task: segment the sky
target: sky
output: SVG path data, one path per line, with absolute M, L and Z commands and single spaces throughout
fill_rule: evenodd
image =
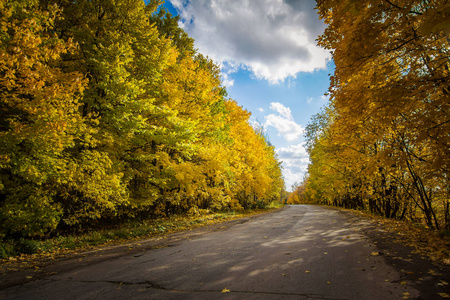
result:
M 317 46 L 316 38 L 325 30 L 325 24 L 319 19 L 315 8 L 316 0 L 166 0 L 164 6 L 174 15 L 180 15 L 179 25 L 195 40 L 195 48 L 201 53 L 209 57 L 221 67 L 223 84 L 226 88 L 229 96 L 245 109 L 252 113 L 251 122 L 257 122 L 262 125 L 270 142 L 274 146 L 279 159 L 282 163 L 284 177 L 287 190 L 291 190 L 292 185 L 302 181 L 309 161 L 308 155 L 304 147 L 304 130 L 311 117 L 327 104 L 328 99 L 327 94 L 329 83 L 329 77 L 334 71 L 334 65 L 329 52 Z

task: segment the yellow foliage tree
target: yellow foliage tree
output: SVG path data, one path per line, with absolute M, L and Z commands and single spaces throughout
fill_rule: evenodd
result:
M 214 62 L 193 50 L 193 40 L 178 25 L 177 19 L 157 8 L 161 1 L 153 0 L 148 3 L 140 0 L 117 1 L 113 0 L 41 1 L 0 0 L 0 72 L 1 76 L 0 125 L 0 236 L 14 237 L 44 235 L 56 229 L 74 229 L 137 217 L 159 216 L 196 210 L 200 208 L 218 210 L 267 205 L 270 200 L 277 199 L 284 187 L 280 166 L 274 149 L 259 130 L 252 128 L 248 122 L 249 114 L 229 99 L 221 84 L 219 68 Z
M 61 18 L 59 9 L 55 7 L 48 11 L 40 10 L 37 1 L 20 2 L 10 1 L 0 1 L 0 10 L 1 41 L 0 48 L 0 116 L 0 199 L 1 207 L 0 218 L 4 232 L 19 233 L 26 235 L 42 235 L 49 230 L 55 229 L 62 215 L 61 205 L 54 200 L 60 186 L 67 180 L 66 176 L 70 171 L 71 165 L 67 150 L 72 148 L 84 126 L 78 111 L 85 84 L 84 76 L 79 72 L 65 72 L 62 57 L 76 49 L 76 44 L 69 40 L 65 41 L 57 37 L 54 32 L 54 23 Z
M 310 149 L 312 159 L 309 188 L 316 195 L 327 198 L 326 202 L 354 207 L 367 207 L 372 211 L 389 217 L 408 218 L 414 219 L 423 217 L 428 226 L 434 228 L 450 228 L 448 169 L 450 162 L 450 141 L 448 133 L 450 129 L 449 52 L 449 20 L 442 17 L 450 10 L 447 1 L 350 1 L 318 0 L 319 14 L 329 26 L 319 40 L 319 44 L 332 51 L 336 69 L 331 81 L 329 119 L 319 132 L 319 136 L 311 140 L 313 145 Z M 322 175 L 327 180 L 319 180 Z

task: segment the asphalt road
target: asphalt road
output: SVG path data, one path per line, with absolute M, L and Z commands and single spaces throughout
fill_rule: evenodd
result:
M 167 247 L 143 251 L 76 268 L 68 271 L 0 291 L 0 299 L 194 299 L 404 299 L 417 299 L 420 292 L 400 280 L 401 274 L 389 265 L 363 233 L 361 222 L 357 224 L 345 215 L 335 210 L 314 206 L 300 205 L 287 207 L 277 212 L 262 215 L 226 229 L 175 242 Z

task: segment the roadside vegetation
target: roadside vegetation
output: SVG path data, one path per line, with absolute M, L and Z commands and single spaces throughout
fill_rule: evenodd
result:
M 194 41 L 178 25 L 178 19 L 163 10 L 159 0 L 146 1 L 138 0 L 123 1 L 103 0 L 61 1 L 33 0 L 29 1 L 0 0 L 0 223 L 1 257 L 19 254 L 52 251 L 59 249 L 78 249 L 84 245 L 93 245 L 123 238 L 140 237 L 239 216 L 241 211 L 267 207 L 273 201 L 278 201 L 285 190 L 280 162 L 261 128 L 249 123 L 250 114 L 230 98 L 222 85 L 219 66 L 194 48 Z
M 390 219 L 383 221 L 417 247 L 439 258 L 449 258 L 450 218 L 450 114 L 450 38 L 449 2 L 444 0 L 354 1 L 318 0 L 318 12 L 328 26 L 318 40 L 320 45 L 330 50 L 336 67 L 332 76 L 329 90 L 330 102 L 323 110 L 312 118 L 306 129 L 306 144 L 310 159 L 307 175 L 290 196 L 287 203 L 310 203 L 334 206 L 357 210 Z
M 329 89 L 330 101 L 323 111 L 312 118 L 306 130 L 307 146 L 311 162 L 308 168 L 308 174 L 287 202 L 317 203 L 364 211 L 391 219 L 407 221 L 399 224 L 418 226 L 442 237 L 450 237 L 450 183 L 449 178 L 450 156 L 450 72 L 450 47 L 449 43 L 450 19 L 445 17 L 450 8 L 448 1 L 441 0 L 425 1 L 342 1 L 324 0 L 318 2 L 319 14 L 328 26 L 323 35 L 319 39 L 319 44 L 331 51 L 336 66 Z

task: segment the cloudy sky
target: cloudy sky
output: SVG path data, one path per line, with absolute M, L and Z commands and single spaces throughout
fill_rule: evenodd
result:
M 222 69 L 222 78 L 230 97 L 252 113 L 251 121 L 261 123 L 266 131 L 270 141 L 275 147 L 279 158 L 283 163 L 286 187 L 289 191 L 293 183 L 302 181 L 308 163 L 308 156 L 304 148 L 303 132 L 311 116 L 318 112 L 327 102 L 326 94 L 329 82 L 329 74 L 333 73 L 333 65 L 328 52 L 316 46 L 316 37 L 323 32 L 325 25 L 319 20 L 315 9 L 315 0 L 166 0 L 165 6 L 171 13 L 181 16 L 180 26 L 195 40 L 195 46 L 199 52 L 212 58 Z

